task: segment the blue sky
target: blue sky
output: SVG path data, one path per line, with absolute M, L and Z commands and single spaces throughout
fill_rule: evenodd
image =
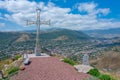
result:
M 27 30 L 31 30 L 36 29 L 36 25 L 26 26 L 26 20 L 28 19 L 32 21 L 35 21 L 36 19 L 36 12 L 35 12 L 37 7 L 41 8 L 41 20 L 51 20 L 51 26 L 43 25 L 41 25 L 41 28 L 48 28 L 52 27 L 61 28 L 65 28 L 70 29 L 77 30 L 102 29 L 116 28 L 120 28 L 120 0 L 1 0 L 0 3 L 0 31 L 12 31 Z

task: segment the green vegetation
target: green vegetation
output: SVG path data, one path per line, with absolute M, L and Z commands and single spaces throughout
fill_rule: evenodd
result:
M 99 77 L 99 79 L 104 80 L 115 80 L 113 79 L 108 75 L 104 74 L 103 74 L 102 73 Z
M 98 69 L 91 69 L 88 73 L 93 76 L 98 77 L 100 76 L 100 71 L 99 73 Z
M 8 72 L 9 76 L 10 75 L 18 71 L 20 69 L 17 67 L 12 67 Z
M 74 65 L 76 64 L 74 61 L 68 58 L 64 58 L 63 62 L 64 60 L 64 62 L 69 64 L 73 66 Z
M 41 39 L 46 39 L 44 40 L 49 39 L 56 39 L 58 37 L 63 36 L 63 35 L 68 37 L 68 39 L 73 40 L 77 39 L 82 40 L 89 39 L 90 37 L 81 31 L 70 30 L 66 29 L 61 29 L 57 30 L 54 30 L 40 35 L 41 37 Z
M 15 60 L 17 60 L 22 56 L 18 54 L 18 55 L 15 56 Z
M 4 79 L 1 80 L 10 80 L 10 77 L 18 73 L 18 70 L 19 70 L 19 64 L 21 64 L 21 59 L 20 60 L 16 60 L 19 59 L 21 57 L 21 55 L 16 55 L 15 57 L 17 58 L 15 59 L 16 61 L 14 61 L 14 62 L 11 59 L 2 60 L 0 64 L 0 68 L 3 72 Z M 6 65 L 6 68 L 3 66 Z M 12 62 L 13 62 L 13 63 Z
M 10 77 L 18 73 L 19 67 L 11 67 L 7 72 L 8 73 L 7 77 L 5 77 L 1 80 L 10 80 Z
M 117 80 L 113 78 L 109 75 L 105 74 L 101 74 L 98 69 L 92 69 L 87 73 L 95 77 L 100 79 L 101 80 Z

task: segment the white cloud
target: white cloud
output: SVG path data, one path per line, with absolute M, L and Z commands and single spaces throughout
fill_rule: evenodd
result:
M 98 4 L 96 4 L 92 2 L 93 3 L 79 3 L 78 7 L 79 11 L 85 11 L 89 13 L 90 13 L 94 12 L 97 5 Z
M 58 27 L 72 29 L 77 29 L 75 30 L 82 29 L 98 29 L 107 28 L 120 27 L 120 22 L 115 21 L 110 19 L 103 19 L 98 17 L 98 15 L 100 16 L 104 16 L 108 14 L 110 11 L 110 9 L 108 8 L 97 8 L 98 4 L 94 3 L 95 2 L 87 3 L 77 3 L 75 6 L 76 9 L 77 7 L 80 12 L 86 12 L 88 13 L 83 15 L 81 14 L 72 14 L 71 11 L 73 11 L 69 8 L 61 8 L 55 5 L 54 3 L 48 2 L 48 4 L 46 4 L 43 2 L 38 3 L 34 2 L 30 2 L 26 0 L 20 0 L 16 1 L 12 0 L 14 1 L 0 1 L 0 3 L 4 3 L 2 4 L 0 4 L 0 8 L 3 8 L 12 13 L 10 14 L 4 14 L 7 20 L 14 22 L 20 25 L 25 26 L 25 20 L 29 19 L 31 20 L 35 20 L 36 16 L 35 10 L 36 12 L 36 7 L 40 7 L 42 9 L 41 14 L 41 18 L 42 20 L 51 19 L 51 26 L 54 27 Z M 43 26 L 42 24 L 42 27 L 46 27 L 48 26 Z M 5 5 L 7 6 L 4 6 Z
M 98 13 L 103 13 L 101 14 L 105 15 L 109 14 L 110 10 L 109 8 L 104 8 L 106 9 L 99 9 L 95 12 Z
M 88 13 L 89 14 L 94 14 L 92 15 L 100 14 L 107 15 L 110 11 L 110 9 L 108 8 L 97 8 L 98 4 L 97 4 L 93 2 L 88 2 L 90 3 L 78 3 L 77 2 L 76 7 L 78 7 L 78 9 L 80 12 L 84 12 L 83 11 Z
M 5 23 L 0 23 L 0 27 L 4 27 L 5 25 Z
M 18 12 L 24 12 L 24 13 L 27 13 L 27 12 L 33 12 L 34 9 L 36 9 L 37 5 L 35 2 L 30 2 L 26 0 L 5 0 L 3 3 L 3 4 L 1 4 L 1 7 L 6 8 L 9 11 L 14 13 L 18 13 Z M 3 5 L 4 4 L 4 5 Z

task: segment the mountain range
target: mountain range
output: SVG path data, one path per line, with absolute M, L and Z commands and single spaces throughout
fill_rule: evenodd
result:
M 102 37 L 107 38 L 120 37 L 119 33 L 120 35 L 120 28 L 110 28 L 112 29 L 107 29 L 101 30 L 97 29 L 99 30 L 83 30 L 83 32 L 92 37 Z
M 51 28 L 49 29 L 45 29 L 40 31 L 40 35 L 41 39 L 46 39 L 61 40 L 65 40 L 69 39 L 71 40 L 78 39 L 82 40 L 83 39 L 90 39 L 90 37 L 99 38 L 97 37 L 103 38 L 107 38 L 120 37 L 120 28 L 115 28 L 100 30 L 73 30 L 58 28 Z M 30 36 L 34 37 L 36 36 L 35 33 L 36 35 L 36 30 L 29 30 L 27 31 L 13 32 L 0 32 L 0 38 L 2 39 L 4 37 L 11 37 L 12 35 L 19 36 L 24 33 L 29 35 Z
M 53 40 L 57 41 L 72 40 L 87 40 L 91 38 L 88 36 L 88 35 L 81 31 L 72 30 L 64 29 L 49 29 L 47 30 L 41 30 L 40 35 L 40 39 L 43 40 Z M 35 42 L 36 36 L 36 30 L 32 30 L 30 31 L 24 31 L 20 32 L 22 31 L 18 32 L 0 32 L 0 44 L 4 44 L 4 43 L 8 44 L 14 42 L 22 42 L 30 40 L 34 40 Z
M 40 33 L 40 38 L 43 39 L 47 39 L 58 40 L 65 40 L 63 39 L 67 40 L 67 39 L 74 40 L 79 39 L 80 40 L 89 39 L 90 37 L 88 35 L 81 31 L 72 30 L 66 29 L 54 28 L 50 28 L 52 29 L 41 30 Z M 36 35 L 36 30 L 32 30 L 28 31 L 24 31 L 21 33 L 30 33 L 34 35 L 35 33 Z M 61 39 L 61 38 L 62 38 L 62 39 Z

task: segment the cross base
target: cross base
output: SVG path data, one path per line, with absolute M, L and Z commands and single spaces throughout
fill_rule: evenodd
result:
M 35 55 L 37 56 L 41 56 L 41 50 L 40 49 L 36 47 L 35 50 Z

